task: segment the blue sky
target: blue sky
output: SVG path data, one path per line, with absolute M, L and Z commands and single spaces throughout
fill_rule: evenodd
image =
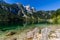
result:
M 38 10 L 55 10 L 59 8 L 60 8 L 60 0 L 5 0 L 6 2 L 12 4 L 13 3 L 17 3 L 18 2 L 23 4 L 24 5 L 31 5 L 29 6 L 34 7 Z

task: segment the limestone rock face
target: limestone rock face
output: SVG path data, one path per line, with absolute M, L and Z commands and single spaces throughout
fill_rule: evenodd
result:
M 30 30 L 27 34 L 27 38 L 33 38 L 33 32 L 31 31 Z
M 27 37 L 28 39 L 36 40 L 40 38 L 39 36 L 42 36 L 39 34 L 39 28 L 35 28 L 32 30 L 28 32 L 27 32 Z M 38 36 L 39 35 L 39 36 Z M 38 37 L 39 37 L 39 38 Z
M 60 29 L 56 29 L 56 31 L 55 31 L 58 38 L 60 38 Z
M 41 40 L 41 37 L 42 35 L 38 33 L 36 33 L 33 38 L 33 40 Z

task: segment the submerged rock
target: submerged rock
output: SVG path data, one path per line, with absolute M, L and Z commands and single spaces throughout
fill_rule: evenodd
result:
M 7 36 L 11 36 L 17 33 L 15 32 L 9 32 L 5 35 Z

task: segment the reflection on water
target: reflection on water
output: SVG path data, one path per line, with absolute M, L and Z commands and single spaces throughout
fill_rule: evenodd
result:
M 52 27 L 52 30 L 54 25 L 55 27 L 60 25 L 58 24 L 52 24 L 46 23 L 42 23 L 30 24 L 25 24 L 21 25 L 20 23 L 14 23 L 8 24 L 7 22 L 7 25 L 6 25 L 2 23 L 2 25 L 0 22 L 0 36 L 4 37 L 4 35 L 5 37 L 7 33 L 13 31 L 20 33 L 22 34 L 18 34 L 22 37 L 24 34 L 25 36 L 26 31 L 30 31 L 28 29 L 32 30 L 30 29 L 35 30 L 33 29 L 37 27 L 38 28 Z M 38 34 L 36 35 L 40 35 L 42 34 Z M 18 35 L 14 37 L 16 37 L 19 35 L 17 34 Z M 20 38 L 19 36 L 18 40 Z M 12 36 L 12 38 L 13 38 L 13 37 Z M 39 38 L 40 38 L 40 37 L 39 36 Z

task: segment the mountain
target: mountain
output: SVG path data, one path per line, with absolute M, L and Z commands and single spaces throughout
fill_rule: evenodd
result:
M 27 16 L 30 15 L 28 11 L 29 10 L 25 10 L 27 9 L 20 3 L 13 4 L 9 4 L 2 0 L 0 0 L 0 21 L 5 21 L 3 22 L 7 21 L 7 23 L 10 22 L 8 23 L 13 22 L 13 23 L 18 22 L 23 23 L 23 17 L 26 17 Z M 31 12 L 32 14 L 32 11 Z M 25 16 L 25 15 L 26 15 L 26 16 Z
M 33 7 L 30 7 L 30 5 L 23 6 L 21 3 L 9 4 L 5 2 L 2 0 L 0 0 L 0 21 L 7 21 L 7 23 L 15 23 L 15 22 L 23 24 L 24 23 L 29 22 L 27 23 L 32 23 L 33 20 L 33 23 L 37 23 L 39 19 L 40 22 L 40 19 L 44 19 L 46 22 L 46 19 L 50 19 L 53 13 L 54 16 L 55 12 L 56 11 L 46 11 L 42 10 L 36 11 L 37 10 Z
M 26 9 L 27 7 L 28 6 L 24 7 L 21 3 L 11 4 L 9 4 L 4 1 L 5 0 L 0 0 L 0 8 L 5 10 L 14 14 L 19 14 L 19 10 L 20 11 L 24 14 L 27 13 L 31 13 L 31 15 L 34 10 L 33 8 L 30 8 L 30 11 Z

